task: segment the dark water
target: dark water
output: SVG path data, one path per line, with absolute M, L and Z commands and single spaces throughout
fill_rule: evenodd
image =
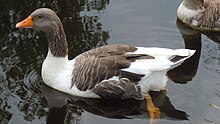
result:
M 181 1 L 177 0 L 77 0 L 51 0 L 45 1 L 31 0 L 0 0 L 0 82 L 0 123 L 39 124 L 46 123 L 87 124 L 113 124 L 117 123 L 124 124 L 144 124 L 149 123 L 149 116 L 146 110 L 146 101 L 120 100 L 98 100 L 78 99 L 54 90 L 44 85 L 40 75 L 41 65 L 47 53 L 47 44 L 45 35 L 41 33 L 28 29 L 15 29 L 15 24 L 26 17 L 35 9 L 41 7 L 49 7 L 56 11 L 63 22 L 69 45 L 71 58 L 89 49 L 107 44 L 120 43 L 124 43 L 139 46 L 152 46 L 174 48 L 191 48 L 197 50 L 196 54 L 179 67 L 172 70 L 168 73 L 169 79 L 167 93 L 163 92 L 155 92 L 151 93 L 154 104 L 161 110 L 161 119 L 156 120 L 157 124 L 220 124 L 220 111 L 216 106 L 220 106 L 220 33 L 200 32 L 187 27 L 176 20 L 176 9 Z

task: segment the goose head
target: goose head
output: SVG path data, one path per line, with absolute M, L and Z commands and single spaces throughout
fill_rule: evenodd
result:
M 63 26 L 59 18 L 54 11 L 48 8 L 42 8 L 38 9 L 31 13 L 31 15 L 27 17 L 27 18 L 20 22 L 16 24 L 16 28 L 33 28 L 33 29 L 38 31 L 42 31 L 46 33 L 49 33 L 54 31 L 58 29 L 56 28 L 62 27 L 63 27 Z
M 66 57 L 68 53 L 68 45 L 66 39 L 66 37 L 61 20 L 59 18 L 53 10 L 46 8 L 41 8 L 36 10 L 27 17 L 27 18 L 20 22 L 16 24 L 16 28 L 32 28 L 35 30 L 44 32 L 47 36 L 48 44 L 50 50 L 53 55 L 57 57 Z

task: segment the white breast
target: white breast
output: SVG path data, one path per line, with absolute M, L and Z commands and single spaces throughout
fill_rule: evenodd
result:
M 51 54 L 50 49 L 46 58 L 43 63 L 42 68 L 42 77 L 44 82 L 48 85 L 54 88 L 56 87 L 63 88 L 67 89 L 71 87 L 72 71 L 74 67 L 74 61 L 69 61 L 67 57 L 55 57 Z
M 75 60 L 68 60 L 68 58 L 66 57 L 54 57 L 49 50 L 46 58 L 43 63 L 42 68 L 42 76 L 44 83 L 53 88 L 63 92 L 71 94 L 77 96 L 91 98 L 99 98 L 99 96 L 98 96 L 91 91 L 90 90 L 84 91 L 80 91 L 74 84 L 72 87 L 72 74 L 74 67 Z

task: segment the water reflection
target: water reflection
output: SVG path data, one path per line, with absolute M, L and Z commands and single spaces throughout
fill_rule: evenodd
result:
M 194 122 L 200 123 L 204 122 L 213 123 L 219 123 L 219 120 L 217 116 L 213 116 L 214 115 L 215 115 L 213 111 L 208 111 L 209 108 L 207 108 L 206 104 L 209 104 L 215 102 L 217 107 L 219 102 L 217 102 L 219 97 L 219 82 L 218 78 L 216 78 L 217 82 L 213 77 L 218 77 L 220 73 L 219 69 L 220 63 L 219 53 L 220 47 L 219 48 L 220 40 L 220 32 L 201 31 L 194 29 L 191 28 L 182 23 L 181 21 L 177 20 L 177 26 L 184 40 L 185 46 L 186 48 L 190 48 L 195 49 L 197 50 L 195 54 L 189 59 L 180 66 L 172 70 L 168 73 L 168 75 L 171 79 L 172 80 L 177 83 L 181 83 L 185 84 L 189 82 L 196 75 L 199 65 L 200 62 L 200 66 L 204 66 L 206 71 L 207 70 L 208 70 L 208 74 L 207 72 L 203 74 L 203 71 L 200 70 L 200 79 L 197 78 L 197 82 L 193 81 L 192 83 L 196 83 L 190 86 L 194 86 L 193 88 L 191 87 L 190 90 L 186 89 L 181 93 L 186 94 L 187 91 L 189 94 L 193 94 L 193 98 L 183 98 L 182 101 L 186 101 L 190 100 L 192 102 L 185 102 L 189 104 L 190 104 L 195 107 L 196 106 L 204 106 L 202 107 L 198 107 L 198 108 L 203 110 L 204 114 L 200 114 L 199 112 L 192 114 L 194 117 L 190 118 L 195 121 L 190 122 L 194 123 Z M 200 120 L 195 120 L 195 116 L 199 116 Z M 212 98 L 210 97 L 214 98 L 212 100 L 206 98 Z M 189 110 L 193 113 L 195 111 L 193 110 Z M 203 42 L 202 43 L 201 39 L 204 38 Z M 211 92 L 207 92 L 207 90 L 211 90 Z M 206 37 L 202 37 L 202 35 L 205 35 Z M 203 81 L 203 80 L 207 80 L 208 81 Z M 206 95 L 206 94 L 210 94 L 211 95 Z M 200 97 L 201 98 L 196 98 L 196 97 Z M 204 102 L 199 102 L 199 101 L 203 101 Z M 206 115 L 210 115 L 211 116 L 206 116 Z M 214 118 L 211 118 L 212 115 Z M 207 36 L 208 39 L 206 39 Z M 209 41 L 210 38 L 210 43 Z M 207 41 L 209 42 L 204 42 Z M 202 48 L 203 45 L 203 50 Z M 199 68 L 202 69 L 201 67 Z
M 179 30 L 181 34 L 184 41 L 185 47 L 185 48 L 189 49 L 193 49 L 197 51 L 196 52 L 193 56 L 188 59 L 180 66 L 169 71 L 168 73 L 168 77 L 173 81 L 176 83 L 186 84 L 187 82 L 191 81 L 194 76 L 196 75 L 198 68 L 201 51 L 201 45 L 202 47 L 201 38 L 201 34 L 199 31 L 192 28 L 188 26 L 183 23 L 178 19 L 177 19 L 176 23 Z
M 205 63 L 205 68 L 208 70 L 213 71 L 219 74 L 220 74 L 220 56 L 219 58 L 220 54 L 220 46 L 218 45 L 216 45 L 213 47 L 209 45 L 206 46 L 209 48 L 206 48 L 210 50 L 207 51 L 207 55 L 204 61 Z M 212 41 L 218 44 L 220 44 L 220 32 L 206 32 L 205 31 L 201 32 L 201 33 L 208 37 Z
M 80 116 L 81 116 L 84 111 L 90 112 L 90 113 L 104 117 L 108 118 L 123 119 L 135 119 L 133 118 L 145 119 L 149 118 L 148 113 L 146 107 L 146 102 L 145 100 L 141 101 L 139 101 L 131 99 L 124 100 L 120 100 L 114 99 L 116 100 L 94 99 L 86 99 L 74 97 L 60 92 L 51 88 L 46 85 L 43 85 L 43 94 L 44 96 L 47 100 L 49 107 L 49 111 L 47 121 L 48 124 L 53 124 L 55 121 L 60 123 L 61 124 L 67 121 L 71 121 L 67 119 L 71 119 L 75 120 L 72 122 L 79 121 L 81 120 L 76 118 Z M 161 118 L 163 118 L 175 120 L 188 120 L 188 115 L 183 111 L 177 110 L 171 103 L 168 97 L 164 91 L 160 91 L 162 92 L 151 92 L 150 94 L 156 107 L 160 108 L 161 114 Z M 71 106 L 72 110 L 68 111 L 69 110 Z M 73 118 L 68 118 L 68 117 L 72 117 Z M 79 123 L 81 122 L 77 122 L 75 123 Z M 75 116 L 72 115 L 75 114 Z
M 186 84 L 188 82 L 192 80 L 192 79 L 196 74 L 198 69 L 202 45 L 201 39 L 202 39 L 201 35 L 205 35 L 206 36 L 210 39 L 216 43 L 220 44 L 220 32 L 201 31 L 199 30 L 194 29 L 186 25 L 181 21 L 178 19 L 177 18 L 176 23 L 177 27 L 179 30 L 181 34 L 184 41 L 185 47 L 186 48 L 191 49 L 195 49 L 196 51 L 196 53 L 190 58 L 186 61 L 180 66 L 168 72 L 168 77 L 173 81 L 176 83 Z M 218 66 L 220 62 L 220 58 L 215 58 L 219 56 L 218 55 L 219 47 L 215 48 L 217 49 L 210 49 L 210 51 L 208 51 L 209 55 L 210 58 L 205 59 L 205 64 L 206 62 L 208 67 L 210 65 L 214 67 L 216 68 L 214 68 L 210 67 L 210 70 L 216 69 L 214 70 L 218 73 L 220 73 L 220 70 L 214 66 Z

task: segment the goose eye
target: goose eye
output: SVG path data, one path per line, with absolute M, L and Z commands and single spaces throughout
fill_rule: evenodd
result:
M 43 17 L 41 16 L 37 16 L 38 19 L 41 19 Z

